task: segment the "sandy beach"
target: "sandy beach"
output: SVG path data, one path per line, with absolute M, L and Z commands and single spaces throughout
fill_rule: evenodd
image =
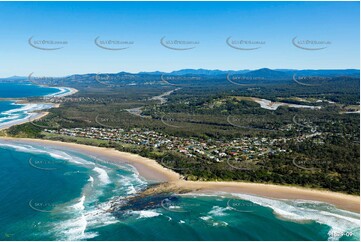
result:
M 33 112 L 29 112 L 28 114 L 29 114 L 27 118 L 25 118 L 18 120 L 14 120 L 6 123 L 0 124 L 0 131 L 3 130 L 7 129 L 13 126 L 22 124 L 37 120 L 42 118 L 49 114 L 49 112 L 48 112 L 40 109 Z M 60 98 L 72 95 L 78 92 L 78 90 L 74 88 L 64 87 L 60 88 L 60 93 L 61 93 L 65 90 L 68 90 L 68 92 L 63 94 L 57 94 L 58 93 L 48 95 L 43 97 L 48 99 L 55 98 Z M 3 100 L 13 100 L 17 104 L 30 105 L 34 104 L 41 105 L 45 105 L 49 104 L 53 106 L 50 108 L 57 108 L 61 105 L 57 103 L 56 104 L 52 103 L 30 103 L 25 99 L 19 99 L 15 100 L 10 98 L 2 99 Z
M 18 120 L 13 121 L 2 125 L 0 125 L 0 131 L 3 130 L 7 129 L 13 126 L 22 124 L 37 120 L 42 118 L 46 116 L 50 112 L 41 112 L 37 113 L 31 113 L 29 118 Z
M 117 163 L 117 162 L 129 164 L 136 168 L 140 175 L 148 180 L 158 182 L 171 182 L 180 180 L 179 174 L 172 171 L 163 167 L 158 163 L 154 160 L 143 157 L 138 155 L 125 152 L 121 152 L 114 149 L 108 148 L 97 147 L 72 143 L 68 143 L 64 142 L 56 141 L 33 139 L 21 138 L 16 138 L 0 137 L 0 141 L 4 141 L 8 140 L 14 142 L 18 141 L 21 142 L 31 143 L 41 145 L 45 145 L 50 147 L 63 149 L 70 150 L 89 155 L 108 161 Z
M 64 97 L 72 95 L 78 92 L 78 90 L 74 88 L 66 87 L 59 87 L 61 93 L 62 92 L 65 90 L 68 90 L 69 92 L 62 94 L 56 94 L 58 93 L 48 95 L 45 97 Z
M 183 188 L 188 189 L 202 193 L 217 193 L 221 192 L 234 193 L 240 193 L 260 196 L 278 199 L 298 199 L 325 202 L 334 205 L 338 208 L 359 213 L 360 209 L 360 197 L 346 194 L 328 191 L 289 186 L 274 185 L 266 184 L 242 182 L 215 182 L 187 181 L 183 180 L 179 174 L 162 166 L 154 160 L 142 157 L 134 154 L 118 151 L 114 149 L 89 146 L 79 144 L 45 140 L 1 137 L 0 141 L 25 142 L 31 144 L 45 145 L 50 147 L 64 149 L 79 152 L 112 162 L 126 163 L 131 165 L 136 168 L 140 175 L 148 180 L 156 182 L 169 182 L 170 186 L 174 186 L 174 188 Z
M 3 130 L 7 129 L 13 126 L 22 124 L 34 121 L 42 118 L 49 114 L 49 112 L 47 111 L 41 111 L 46 109 L 42 108 L 40 108 L 40 109 L 32 111 L 27 112 L 27 114 L 28 116 L 21 119 L 18 119 L 10 121 L 5 123 L 1 123 L 0 126 L 0 131 Z M 31 103 L 23 102 L 21 99 L 20 101 L 16 101 L 17 104 L 30 105 L 51 105 L 51 108 L 57 108 L 61 105 L 57 104 L 49 103 Z

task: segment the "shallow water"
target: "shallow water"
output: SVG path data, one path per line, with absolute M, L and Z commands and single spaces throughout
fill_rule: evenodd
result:
M 81 154 L 59 148 L 40 146 L 17 141 L 5 142 L 0 140 L 0 205 L 0 228 L 4 233 L 2 240 L 207 240 L 359 240 L 358 214 L 337 209 L 331 205 L 323 203 L 306 201 L 276 200 L 242 194 L 233 194 L 221 193 L 217 195 L 195 194 L 179 195 L 161 194 L 139 199 L 129 204 L 126 198 L 133 195 L 149 186 L 148 182 L 137 175 L 136 171 L 130 165 L 118 165 Z
M 52 105 L 43 103 L 35 104 L 36 103 L 28 104 L 18 104 L 14 101 L 5 100 L 7 101 L 0 101 L 0 128 L 7 127 L 16 123 L 20 121 L 26 121 L 32 118 L 36 115 L 34 111 L 46 110 L 52 107 Z M 0 98 L 22 98 L 31 97 L 52 96 L 56 95 L 57 96 L 63 95 L 69 92 L 70 90 L 62 88 L 58 88 L 42 87 L 30 84 L 4 83 L 0 83 Z

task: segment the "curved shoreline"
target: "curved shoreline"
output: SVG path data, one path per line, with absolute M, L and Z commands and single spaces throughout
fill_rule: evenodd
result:
M 60 97 L 65 97 L 71 95 L 72 95 L 78 92 L 78 90 L 74 88 L 68 87 L 55 87 L 57 88 L 61 91 L 58 92 L 53 94 L 49 94 L 43 97 L 53 98 Z M 62 93 L 65 91 L 63 90 L 68 90 L 68 92 Z
M 7 123 L 5 123 L 2 125 L 0 125 L 0 131 L 3 130 L 5 130 L 13 126 L 19 125 L 33 121 L 40 119 L 44 117 L 50 113 L 48 112 L 40 112 L 38 113 L 29 113 L 30 116 L 27 118 L 26 118 L 19 120 L 14 120 Z
M 28 116 L 24 118 L 17 120 L 12 120 L 5 123 L 0 123 L 0 131 L 3 130 L 7 129 L 13 126 L 22 124 L 37 120 L 42 118 L 46 116 L 49 112 L 45 111 L 50 108 L 46 108 L 48 109 L 41 109 L 32 112 L 25 112 Z M 42 98 L 61 98 L 67 96 L 72 95 L 78 92 L 78 90 L 74 88 L 66 87 L 59 87 L 59 92 L 42 96 Z M 51 109 L 52 108 L 56 108 L 59 107 L 59 104 L 47 103 L 46 102 L 42 103 L 34 103 L 24 102 L 26 98 L 19 99 L 19 98 L 16 99 L 6 98 L 6 100 L 14 101 L 14 103 L 24 105 L 33 105 L 31 104 L 38 105 L 52 105 Z M 64 93 L 63 94 L 64 90 L 68 90 L 68 92 Z M 10 111 L 12 110 L 7 110 Z
M 222 192 L 231 193 L 239 193 L 259 196 L 277 199 L 298 199 L 324 202 L 335 205 L 338 208 L 358 213 L 360 212 L 360 197 L 358 196 L 323 190 L 319 190 L 299 187 L 245 182 L 229 182 L 221 181 L 217 182 L 193 181 L 189 181 L 183 180 L 179 174 L 162 166 L 154 160 L 134 154 L 123 152 L 110 148 L 105 148 L 73 143 L 69 143 L 58 141 L 22 138 L 14 138 L 0 137 L 0 141 L 7 141 L 43 145 L 55 148 L 64 149 L 94 156 L 98 158 L 117 163 L 126 163 L 136 168 L 140 175 L 150 181 L 159 182 L 167 182 L 175 189 L 185 189 L 214 194 Z

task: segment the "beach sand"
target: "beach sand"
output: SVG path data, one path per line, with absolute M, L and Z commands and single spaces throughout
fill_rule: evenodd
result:
M 134 154 L 118 151 L 114 149 L 89 146 L 85 145 L 55 141 L 33 139 L 13 138 L 0 138 L 1 142 L 8 140 L 14 142 L 30 143 L 74 151 L 94 156 L 98 158 L 117 163 L 117 162 L 129 164 L 136 168 L 140 175 L 148 180 L 156 182 L 167 182 L 175 188 L 182 188 L 192 190 L 201 193 L 217 193 L 221 192 L 234 193 L 240 193 L 278 199 L 298 199 L 324 202 L 335 205 L 338 208 L 359 213 L 360 211 L 360 197 L 346 194 L 328 191 L 289 186 L 242 182 L 217 182 L 187 181 L 183 180 L 179 174 L 162 166 L 154 160 L 142 157 Z
M 15 120 L 10 122 L 6 124 L 0 124 L 0 131 L 3 130 L 7 129 L 13 126 L 22 124 L 34 121 L 42 118 L 49 114 L 49 112 L 43 111 L 39 112 L 32 112 L 30 117 L 26 118 L 27 119 Z M 68 93 L 57 95 L 51 95 L 47 97 L 50 98 L 56 98 L 69 96 L 74 94 L 78 92 L 78 90 L 74 88 L 65 87 L 70 91 Z M 19 99 L 15 100 L 10 98 L 5 98 L 7 99 L 0 99 L 3 100 L 11 100 L 18 104 L 31 104 L 25 99 Z M 52 108 L 59 108 L 61 104 L 57 103 L 50 103 L 52 104 Z M 43 104 L 41 103 L 35 103 L 38 104 Z
M 72 95 L 78 92 L 78 90 L 74 88 L 67 87 L 65 88 L 71 91 L 68 93 L 57 95 L 49 95 L 52 97 L 64 97 Z
M 49 114 L 49 112 L 39 112 L 37 113 L 32 113 L 30 117 L 25 119 L 17 120 L 15 120 L 6 124 L 0 125 L 0 131 L 3 130 L 7 129 L 13 126 L 22 124 L 37 120 L 42 118 Z
M 121 152 L 114 149 L 91 146 L 57 141 L 43 140 L 38 139 L 16 138 L 0 137 L 0 141 L 4 141 L 8 140 L 13 142 L 17 142 L 16 141 L 48 146 L 50 147 L 62 149 L 69 150 L 93 156 L 97 158 L 116 163 L 129 164 L 136 168 L 140 175 L 148 180 L 156 182 L 161 182 L 176 181 L 180 180 L 179 174 L 172 171 L 168 169 L 164 168 L 158 163 L 154 160 L 143 157 L 138 155 L 125 152 Z

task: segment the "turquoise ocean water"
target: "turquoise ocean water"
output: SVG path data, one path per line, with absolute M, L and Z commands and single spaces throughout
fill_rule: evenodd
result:
M 0 83 L 0 98 L 8 98 L 9 100 L 0 101 L 0 129 L 2 125 L 3 125 L 19 120 L 27 119 L 31 117 L 30 113 L 41 110 L 47 109 L 52 106 L 48 104 L 17 104 L 15 101 L 16 98 L 33 97 L 39 97 L 53 95 L 59 95 L 64 94 L 69 91 L 62 88 L 43 87 L 30 84 L 4 83 Z
M 219 194 L 215 195 L 199 194 L 175 195 L 169 194 L 143 198 L 130 203 L 126 198 L 151 185 L 139 175 L 130 165 L 116 165 L 103 160 L 55 147 L 47 147 L 16 141 L 7 142 L 2 140 L 0 144 L 0 224 L 0 240 L 331 240 L 359 240 L 359 214 L 339 210 L 328 204 L 306 201 L 276 200 L 242 194 Z M 110 212 L 111 203 L 115 208 Z
M 340 210 L 328 204 L 309 201 L 275 200 L 243 194 L 230 194 L 222 193 L 216 195 L 198 194 L 189 194 L 185 195 L 167 194 L 149 197 L 130 202 L 127 198 L 152 185 L 148 181 L 139 176 L 135 169 L 128 165 L 116 165 L 104 160 L 56 147 L 47 147 L 16 141 L 0 141 L 0 240 L 181 240 L 359 240 L 359 214 Z M 0 97 L 16 98 L 34 96 L 42 96 L 64 92 L 58 89 L 39 87 L 32 85 L 0 83 Z M 16 104 L 9 100 L 0 102 L 0 123 L 23 118 L 30 111 L 29 106 Z

